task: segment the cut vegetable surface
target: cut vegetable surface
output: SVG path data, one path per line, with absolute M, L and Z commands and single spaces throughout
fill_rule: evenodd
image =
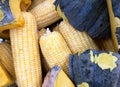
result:
M 10 30 L 10 36 L 12 48 L 13 57 L 15 69 L 15 72 L 18 86 L 21 87 L 41 87 L 42 83 L 41 85 L 42 80 L 41 65 L 39 51 L 38 39 L 37 26 L 34 16 L 31 13 L 25 12 L 23 14 L 25 20 L 25 24 L 24 27 L 21 27 L 17 29 L 14 29 Z
M 0 87 L 6 87 L 10 85 L 11 83 L 12 85 L 12 80 L 10 76 L 9 75 L 6 70 L 0 62 Z
M 0 35 L 1 36 L 5 38 L 8 38 L 9 36 L 7 32 L 7 34 L 3 32 L 5 31 L 5 30 L 13 28 L 20 27 L 24 25 L 24 20 L 21 12 L 20 5 L 20 0 L 0 0 L 0 34 L 4 34 L 2 35 Z
M 78 52 L 82 52 L 88 49 L 98 49 L 98 48 L 94 41 L 84 32 L 80 32 L 74 29 L 68 22 L 62 21 L 59 26 L 59 30 L 62 35 L 67 43 L 67 44 L 72 52 L 73 54 Z
M 118 78 L 119 80 L 120 70 L 120 55 L 116 53 L 107 51 L 88 50 L 82 53 L 83 54 L 77 53 L 74 55 L 70 55 L 69 66 L 69 68 L 70 76 L 72 80 L 76 85 L 76 86 L 85 87 L 83 86 L 81 85 L 89 85 L 86 87 L 120 87 L 116 85 L 118 84 L 116 83 L 119 83 Z
M 67 20 L 74 28 L 79 30 L 80 31 L 85 31 L 93 38 L 106 38 L 110 36 L 109 16 L 108 14 L 107 5 L 105 0 L 91 0 L 93 1 L 87 0 L 56 0 L 55 4 L 56 8 L 56 9 L 60 14 L 62 18 L 63 16 L 63 19 Z
M 68 66 L 69 54 L 71 54 L 71 52 L 66 43 L 64 39 L 60 33 L 56 31 L 52 32 L 51 32 L 47 29 L 46 35 L 45 33 L 43 36 L 41 36 L 39 43 L 40 43 L 40 47 L 42 51 L 43 55 L 45 59 L 44 59 L 46 63 L 44 65 L 47 71 L 56 65 L 62 66 L 60 67 L 62 68 L 64 72 L 68 74 Z
M 71 80 L 70 80 L 60 67 L 56 65 L 56 66 L 53 67 L 47 74 L 44 80 L 42 87 L 75 87 Z

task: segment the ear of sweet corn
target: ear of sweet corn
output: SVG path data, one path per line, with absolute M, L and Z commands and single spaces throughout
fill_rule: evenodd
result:
M 82 52 L 88 49 L 98 49 L 98 48 L 94 41 L 84 32 L 80 32 L 76 30 L 68 23 L 64 21 L 62 21 L 59 26 L 59 30 L 62 35 L 67 43 L 69 47 L 72 52 L 73 53 Z
M 120 49 L 120 13 L 119 12 L 120 2 L 116 0 L 107 0 L 107 2 L 109 14 L 110 19 L 111 29 L 112 38 L 115 49 L 115 50 L 117 53 Z
M 20 0 L 0 0 L 0 8 L 1 6 L 0 13 L 0 36 L 2 36 L 4 38 L 8 38 L 9 36 L 7 32 L 7 34 L 3 32 L 5 31 L 5 30 L 13 28 L 20 27 L 24 25 L 24 20 L 21 12 L 20 5 Z
M 28 8 L 31 4 L 31 0 L 21 0 L 21 4 L 20 5 L 22 11 L 23 9 L 23 11 L 28 9 Z
M 98 45 L 100 50 L 106 50 L 110 51 L 115 52 L 115 50 L 112 39 L 110 38 L 106 39 L 100 39 L 96 41 Z
M 28 8 L 31 9 L 35 7 L 39 4 L 43 2 L 44 1 L 46 0 L 32 0 L 32 3 L 30 7 Z
M 65 72 L 66 73 L 68 74 L 68 62 L 69 54 L 71 54 L 71 52 L 62 36 L 59 32 L 55 31 L 53 32 L 49 32 L 51 31 L 47 30 L 47 33 L 42 36 L 41 36 L 40 40 L 39 44 L 40 42 L 40 47 L 42 51 L 43 55 L 45 59 L 44 59 L 46 63 L 44 65 L 47 71 L 54 66 L 57 65 L 61 66 L 61 67 Z
M 55 9 L 54 4 L 53 6 L 54 0 L 45 0 L 45 1 L 41 3 L 32 9 L 30 12 L 35 16 L 37 23 L 39 29 L 47 26 L 55 22 L 60 19 L 60 17 Z
M 4 66 L 11 76 L 15 79 L 15 73 L 14 69 L 13 60 L 11 49 L 10 45 L 8 43 L 4 42 L 2 43 L 0 43 L 0 63 Z
M 41 69 L 41 65 L 39 51 L 38 39 L 37 28 L 36 22 L 34 17 L 31 13 L 25 12 L 23 14 L 25 21 L 25 26 L 23 27 L 17 28 L 19 29 L 14 29 L 10 30 L 10 36 L 12 48 L 13 57 L 15 69 L 15 71 L 17 82 L 19 87 L 41 87 L 42 77 Z
M 11 83 L 12 85 L 12 79 L 11 78 L 2 64 L 0 62 L 0 87 L 6 87 L 10 85 Z

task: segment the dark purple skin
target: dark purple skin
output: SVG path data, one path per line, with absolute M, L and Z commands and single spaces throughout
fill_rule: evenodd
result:
M 120 55 L 116 53 L 113 52 L 112 55 L 116 57 L 119 60 L 116 62 L 117 66 L 118 67 L 114 68 L 111 72 L 110 69 L 107 69 L 103 70 L 96 64 L 90 61 L 90 51 L 94 52 L 93 53 L 93 55 L 99 55 L 101 53 L 110 53 L 107 51 L 102 51 L 92 50 L 88 50 L 82 53 L 78 56 L 78 54 L 72 55 L 70 55 L 69 62 L 69 69 L 70 77 L 75 84 L 76 86 L 82 83 L 83 82 L 87 82 L 89 85 L 89 87 L 120 87 L 120 77 L 119 79 L 120 71 Z
M 49 71 L 44 79 L 44 81 L 42 85 L 42 87 L 54 87 L 54 83 L 59 72 L 60 72 L 61 68 L 60 67 L 56 65 L 57 66 L 55 66 Z

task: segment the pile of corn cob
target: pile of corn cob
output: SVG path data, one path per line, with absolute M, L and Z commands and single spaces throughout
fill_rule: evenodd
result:
M 60 66 L 63 71 L 63 76 L 68 79 L 65 79 L 67 84 L 72 84 L 71 87 L 74 87 L 73 83 L 69 80 L 68 63 L 70 54 L 74 54 L 78 52 L 81 53 L 88 49 L 104 50 L 108 50 L 116 52 L 117 48 L 115 44 L 114 42 L 113 44 L 112 38 L 96 40 L 94 40 L 85 32 L 80 32 L 71 26 L 68 21 L 64 20 L 61 20 L 62 18 L 59 13 L 55 10 L 54 1 L 56 0 L 14 0 L 3 0 L 3 2 L 1 0 L 0 3 L 3 3 L 9 2 L 13 18 L 12 22 L 9 22 L 5 25 L 2 21 L 3 18 L 0 20 L 3 25 L 0 24 L 0 36 L 3 40 L 0 44 L 0 76 L 2 76 L 2 78 L 0 78 L 0 87 L 8 87 L 6 86 L 14 87 L 16 86 L 10 86 L 11 85 L 15 83 L 16 83 L 18 87 L 49 87 L 41 84 L 43 83 L 44 77 L 48 71 L 56 65 Z M 0 18 L 5 15 L 0 13 Z M 110 1 L 106 0 L 108 1 L 108 7 Z M 113 38 L 115 38 L 114 35 L 113 33 Z M 61 86 L 59 87 L 63 87 L 65 86 Z M 1 7 L 0 10 L 1 12 Z

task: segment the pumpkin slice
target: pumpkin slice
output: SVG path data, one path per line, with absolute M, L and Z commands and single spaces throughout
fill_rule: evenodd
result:
M 80 31 L 87 31 L 89 35 L 93 38 L 106 38 L 110 36 L 110 30 L 109 17 L 107 7 L 106 1 L 104 0 L 56 0 L 55 3 L 56 9 L 60 15 L 63 19 L 68 21 L 74 28 Z
M 75 87 L 73 83 L 71 81 L 63 71 L 59 66 L 54 66 L 47 74 L 44 80 L 42 87 Z
M 72 80 L 76 85 L 77 86 L 84 87 L 83 85 L 87 85 L 85 87 L 117 87 L 117 85 L 120 73 L 120 56 L 119 54 L 107 51 L 88 50 L 80 54 L 78 53 L 74 55 L 72 55 L 70 56 L 69 65 L 69 70 L 70 76 Z

